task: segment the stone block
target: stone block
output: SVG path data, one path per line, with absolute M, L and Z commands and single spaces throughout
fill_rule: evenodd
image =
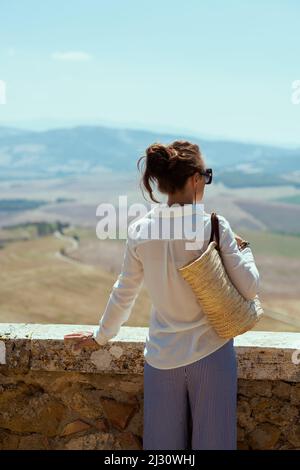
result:
M 255 428 L 249 435 L 249 442 L 251 449 L 256 450 L 263 450 L 274 449 L 279 440 L 281 434 L 280 430 L 277 426 L 267 423 L 262 423 Z
M 126 403 L 118 402 L 112 399 L 106 398 L 102 398 L 101 402 L 105 415 L 112 426 L 120 430 L 124 430 L 137 409 L 138 408 L 134 405 Z

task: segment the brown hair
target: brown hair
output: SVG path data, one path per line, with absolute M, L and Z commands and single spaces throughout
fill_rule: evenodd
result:
M 137 164 L 138 169 L 140 170 L 140 163 L 144 160 L 145 165 L 140 183 L 143 194 L 143 187 L 148 192 L 152 201 L 159 202 L 154 197 L 151 182 L 156 182 L 160 192 L 173 194 L 175 191 L 183 188 L 188 177 L 200 170 L 205 170 L 205 164 L 200 150 L 198 145 L 190 143 L 189 141 L 178 140 L 168 145 L 156 142 L 149 146 L 146 150 L 146 154 L 139 158 Z

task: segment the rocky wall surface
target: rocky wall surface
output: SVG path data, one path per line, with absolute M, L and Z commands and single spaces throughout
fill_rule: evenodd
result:
M 0 449 L 104 449 L 108 450 L 129 449 L 142 449 L 143 427 L 143 384 L 144 346 L 147 328 L 122 327 L 120 333 L 104 347 L 83 351 L 74 351 L 72 343 L 64 344 L 63 335 L 72 331 L 90 330 L 93 326 L 65 325 L 0 324 Z M 249 332 L 235 339 L 239 370 L 238 403 L 238 449 L 300 449 L 300 365 L 297 361 L 300 342 L 300 333 Z

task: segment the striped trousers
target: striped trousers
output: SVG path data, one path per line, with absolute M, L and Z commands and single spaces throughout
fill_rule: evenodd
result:
M 170 369 L 161 369 L 155 368 L 145 361 L 144 366 L 144 417 L 143 450 L 169 450 L 192 449 L 236 450 L 237 432 L 237 360 L 232 338 L 216 351 L 201 359 L 188 365 Z

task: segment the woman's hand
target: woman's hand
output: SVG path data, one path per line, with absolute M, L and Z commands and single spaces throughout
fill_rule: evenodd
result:
M 99 348 L 99 345 L 93 336 L 93 332 L 89 331 L 85 332 L 77 332 L 68 334 L 64 336 L 64 341 L 75 341 L 74 351 L 75 350 L 79 350 L 83 348 L 89 348 L 94 349 L 97 345 Z
M 234 232 L 233 232 L 238 245 L 238 246 L 242 245 L 240 244 L 245 240 L 239 236 Z

